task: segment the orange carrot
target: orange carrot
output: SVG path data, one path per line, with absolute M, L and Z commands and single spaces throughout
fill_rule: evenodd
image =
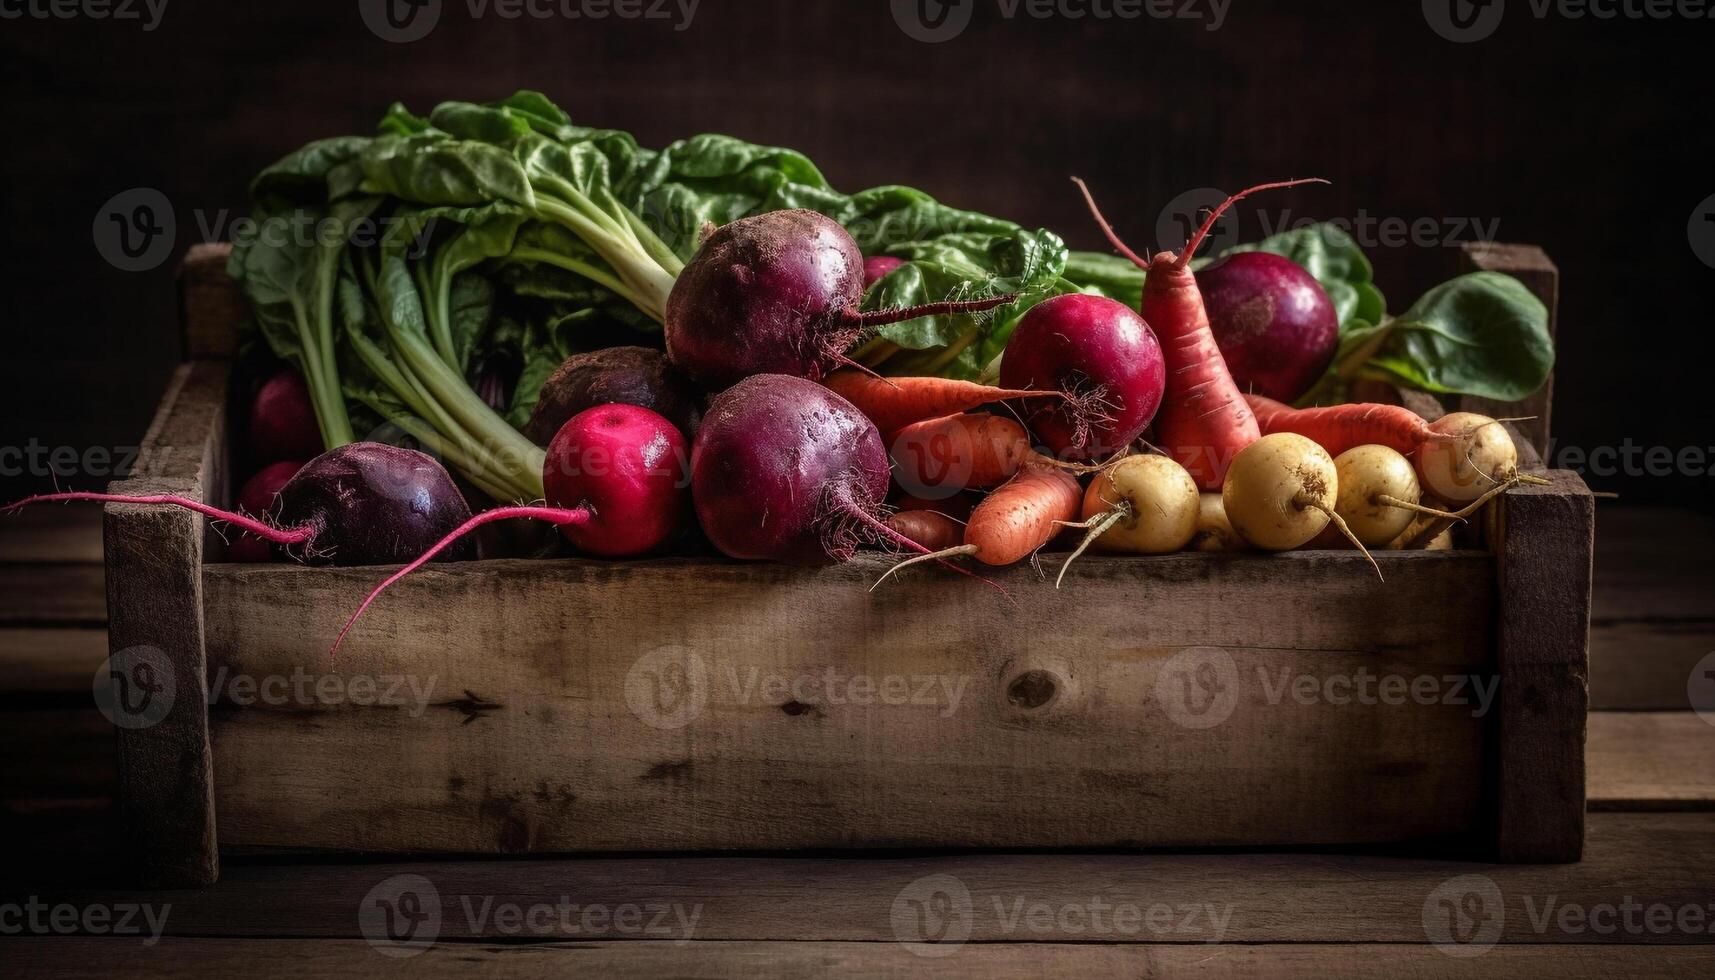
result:
M 993 487 L 1011 478 L 1031 451 L 1029 435 L 1020 423 L 999 416 L 966 414 L 924 421 L 905 426 L 890 441 L 896 481 L 909 493 L 922 496 L 948 495 L 957 490 Z
M 1185 466 L 1204 491 L 1219 491 L 1232 458 L 1262 435 L 1256 420 L 1230 375 L 1213 334 L 1199 288 L 1188 264 L 1220 216 L 1234 203 L 1257 191 L 1322 181 L 1301 180 L 1258 185 L 1230 197 L 1213 211 L 1180 253 L 1162 252 L 1147 261 L 1128 248 L 1101 214 L 1085 184 L 1077 180 L 1092 213 L 1115 249 L 1147 272 L 1140 311 L 1160 340 L 1168 372 L 1166 392 L 1155 422 L 1156 444 Z
M 1360 445 L 1383 445 L 1411 458 L 1427 443 L 1442 438 L 1432 430 L 1428 422 L 1410 410 L 1401 406 L 1365 403 L 1303 409 L 1297 409 L 1258 395 L 1245 395 L 1246 400 L 1255 413 L 1264 435 L 1285 432 L 1301 435 L 1321 445 L 1330 455 L 1337 456 Z
M 964 532 L 964 544 L 908 559 L 895 565 L 876 582 L 873 590 L 901 569 L 926 561 L 940 561 L 967 554 L 990 566 L 1005 566 L 1025 559 L 1051 542 L 1063 525 L 1077 520 L 1082 501 L 1082 489 L 1075 478 L 1046 458 L 1036 457 L 1025 464 L 1013 478 L 994 491 L 976 507 Z
M 1008 390 L 969 382 L 933 377 L 904 377 L 884 378 L 854 370 L 840 370 L 823 380 L 826 386 L 849 401 L 874 423 L 885 439 L 912 423 L 949 416 L 985 405 L 1012 399 L 1058 397 L 1055 393 Z
M 884 521 L 888 526 L 906 538 L 931 551 L 936 551 L 956 546 L 962 542 L 964 530 L 960 523 L 947 515 L 928 510 L 914 510 L 895 513 Z

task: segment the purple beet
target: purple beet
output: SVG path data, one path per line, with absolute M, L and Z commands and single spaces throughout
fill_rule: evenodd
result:
M 1238 252 L 1218 260 L 1196 273 L 1215 338 L 1234 381 L 1242 391 L 1261 395 L 1290 404 L 1306 393 L 1324 375 L 1338 348 L 1339 323 L 1335 307 L 1319 282 L 1300 266 L 1286 258 L 1267 252 Z
M 667 302 L 665 332 L 667 354 L 673 365 L 709 390 L 720 390 L 755 374 L 778 374 L 818 380 L 845 361 L 845 352 L 871 328 L 924 316 L 987 310 L 1015 299 L 1007 295 L 979 301 L 936 303 L 910 308 L 860 312 L 866 282 L 863 256 L 854 240 L 837 222 L 810 210 L 775 211 L 731 222 L 710 234 L 677 279 Z
M 307 463 L 279 492 L 278 524 L 285 528 L 316 528 L 303 553 L 310 562 L 352 566 L 401 563 L 416 559 L 473 515 L 445 468 L 423 453 L 382 444 L 359 442 L 332 450 Z M 448 561 L 474 558 L 474 545 L 466 539 L 446 552 Z
M 889 256 L 872 256 L 865 259 L 864 264 L 864 271 L 866 288 L 873 285 L 904 264 L 904 260 Z
M 569 419 L 588 409 L 607 404 L 622 404 L 648 409 L 669 419 L 689 439 L 694 438 L 702 417 L 704 397 L 691 382 L 670 365 L 662 352 L 642 347 L 614 347 L 568 357 L 544 385 L 530 421 L 522 430 L 524 435 L 539 445 L 547 446 Z
M 692 494 L 701 526 L 712 543 L 728 557 L 819 565 L 848 560 L 862 540 L 887 540 L 913 551 L 923 551 L 884 525 L 876 514 L 889 489 L 889 458 L 875 426 L 848 401 L 819 384 L 788 375 L 758 375 L 740 382 L 713 400 L 692 450 Z

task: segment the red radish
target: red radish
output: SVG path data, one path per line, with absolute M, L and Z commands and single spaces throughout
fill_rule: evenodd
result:
M 305 464 L 293 461 L 283 461 L 270 464 L 251 477 L 243 486 L 236 499 L 237 510 L 263 518 L 273 513 L 279 493 Z M 264 563 L 274 558 L 274 547 L 267 541 L 248 533 L 241 533 L 226 546 L 226 558 L 233 563 Z
M 1031 452 L 1030 436 L 1017 421 L 992 415 L 957 415 L 934 419 L 904 427 L 892 440 L 891 451 L 895 481 L 909 494 L 923 498 L 950 497 L 963 490 L 993 487 L 1011 478 Z
M 544 383 L 530 421 L 522 430 L 525 436 L 539 445 L 547 445 L 573 416 L 595 406 L 615 403 L 638 406 L 666 416 L 688 439 L 693 438 L 701 419 L 704 400 L 702 393 L 668 363 L 663 353 L 643 347 L 617 347 L 571 356 Z
M 974 511 L 965 529 L 963 544 L 902 561 L 881 577 L 876 586 L 903 568 L 926 561 L 969 555 L 990 566 L 1005 566 L 1023 560 L 1047 545 L 1065 524 L 1076 521 L 1083 495 L 1078 481 L 1049 460 L 1026 464 L 1014 478 L 990 494 Z
M 587 522 L 561 525 L 562 534 L 579 550 L 604 557 L 628 557 L 652 552 L 683 533 L 690 521 L 689 489 L 686 474 L 690 448 L 680 430 L 663 415 L 633 405 L 611 404 L 585 410 L 568 421 L 550 443 L 542 473 L 548 499 L 554 506 L 587 508 L 592 515 Z
M 233 525 L 315 563 L 351 566 L 395 563 L 415 557 L 470 516 L 470 510 L 444 467 L 423 453 L 375 443 L 352 443 L 314 458 L 278 491 L 278 513 L 271 522 L 176 495 L 129 496 L 103 493 L 57 493 L 28 498 L 0 509 L 3 514 L 33 503 L 71 501 L 178 506 Z M 473 549 L 461 548 L 448 557 L 472 557 Z
M 904 264 L 904 260 L 889 256 L 871 256 L 864 260 L 864 275 L 866 288 L 873 285 Z
M 1455 504 L 1472 504 L 1518 479 L 1518 452 L 1515 444 L 1501 421 L 1471 413 L 1452 413 L 1429 423 L 1406 407 L 1379 404 L 1352 404 L 1299 410 L 1256 396 L 1248 396 L 1265 433 L 1295 433 L 1311 439 L 1336 456 L 1362 445 L 1382 445 L 1412 459 L 1424 487 L 1441 500 Z
M 1000 376 L 1003 387 L 1057 393 L 1064 396 L 1060 402 L 1027 401 L 1027 425 L 1051 452 L 1065 460 L 1090 460 L 1123 450 L 1141 435 L 1155 417 L 1168 382 L 1162 348 L 1146 320 L 1116 300 L 1080 293 L 1055 296 L 1033 307 L 1018 324 L 1006 346 Z
M 922 549 L 884 524 L 876 513 L 888 490 L 890 474 L 887 455 L 876 427 L 849 402 L 823 386 L 795 376 L 758 375 L 742 381 L 713 400 L 692 449 L 692 496 L 701 525 L 711 542 L 728 557 L 817 565 L 848 560 L 863 539 L 888 541 L 917 551 Z
M 676 367 L 712 391 L 758 374 L 780 374 L 818 380 L 847 360 L 845 353 L 870 328 L 926 316 L 987 310 L 1014 300 L 1011 295 L 976 301 L 935 303 L 911 308 L 861 312 L 865 289 L 864 259 L 855 242 L 840 224 L 811 210 L 775 211 L 734 221 L 709 235 L 675 282 L 666 306 L 665 337 L 668 357 Z
M 929 510 L 899 511 L 887 518 L 885 523 L 891 528 L 920 546 L 931 551 L 937 551 L 958 545 L 963 539 L 964 528 L 961 523 L 944 514 Z
M 275 374 L 260 387 L 253 401 L 249 418 L 248 448 L 252 459 L 259 462 L 315 458 L 326 450 L 307 386 L 302 376 L 295 369 L 287 368 Z
M 908 425 L 926 420 L 943 418 L 987 405 L 1025 398 L 1040 398 L 1042 392 L 1003 389 L 971 382 L 932 377 L 883 377 L 857 370 L 840 370 L 825 379 L 824 384 L 854 405 L 873 422 L 886 440 Z
M 1157 444 L 1188 469 L 1203 490 L 1219 490 L 1233 457 L 1260 437 L 1259 425 L 1229 373 L 1210 326 L 1209 317 L 1189 263 L 1219 217 L 1236 202 L 1258 191 L 1323 181 L 1313 179 L 1258 185 L 1230 197 L 1214 210 L 1178 255 L 1164 251 L 1148 261 L 1131 251 L 1102 216 L 1084 182 L 1076 180 L 1095 219 L 1116 250 L 1147 272 L 1140 311 L 1161 338 L 1168 371 L 1167 390 L 1156 425 Z
M 1195 273 L 1217 345 L 1239 390 L 1290 402 L 1302 396 L 1322 377 L 1338 348 L 1339 324 L 1335 307 L 1321 284 L 1297 263 L 1276 254 L 1258 251 L 1233 253 L 1217 260 Z

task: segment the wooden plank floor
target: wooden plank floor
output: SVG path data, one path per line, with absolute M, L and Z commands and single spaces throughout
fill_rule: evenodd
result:
M 115 844 L 113 736 L 88 693 L 106 650 L 98 522 L 89 510 L 46 510 L 0 525 L 0 826 L 9 844 L 0 859 L 0 929 L 32 938 L 5 937 L 7 976 L 367 975 L 390 966 L 379 916 L 391 888 L 425 879 L 439 898 L 433 943 L 402 962 L 419 975 L 798 976 L 840 972 L 862 977 L 935 973 L 992 977 L 1125 974 L 1210 977 L 1331 975 L 1588 977 L 1715 976 L 1715 722 L 1690 711 L 1692 668 L 1715 648 L 1715 561 L 1705 547 L 1715 522 L 1693 514 L 1611 508 L 1599 514 L 1589 754 L 1590 828 L 1586 860 L 1573 866 L 1510 866 L 1356 853 L 1014 854 L 857 857 L 720 857 L 303 864 L 284 860 L 229 861 L 220 885 L 202 892 L 128 891 L 108 872 Z

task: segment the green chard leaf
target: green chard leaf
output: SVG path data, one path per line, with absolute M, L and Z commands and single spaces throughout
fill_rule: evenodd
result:
M 1431 392 L 1468 394 L 1503 401 L 1515 401 L 1533 394 L 1548 378 L 1556 358 L 1545 305 L 1517 279 L 1493 272 L 1473 272 L 1433 288 L 1401 316 L 1380 328 L 1386 335 L 1366 366 L 1404 384 Z

